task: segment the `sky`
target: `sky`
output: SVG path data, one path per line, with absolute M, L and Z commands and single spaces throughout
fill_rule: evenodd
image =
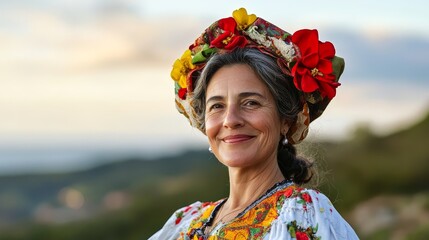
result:
M 297 1 L 216 1 L 216 3 L 193 0 L 186 1 L 84 0 L 22 0 L 12 1 L 0 0 L 0 159 L 0 168 L 25 166 L 29 158 L 19 157 L 24 154 L 31 156 L 36 152 L 42 152 L 40 159 L 52 157 L 43 163 L 49 165 L 52 161 L 53 151 L 66 160 L 74 158 L 64 153 L 85 150 L 100 150 L 136 151 L 149 154 L 170 153 L 189 148 L 208 146 L 205 136 L 190 126 L 186 119 L 178 114 L 174 106 L 173 83 L 170 77 L 171 65 L 207 26 L 218 19 L 231 16 L 232 11 L 242 7 L 291 33 L 302 28 L 318 29 L 321 41 L 332 41 L 338 54 L 346 59 L 346 69 L 341 79 L 342 85 L 337 92 L 337 96 L 322 116 L 310 128 L 310 138 L 349 139 L 356 125 L 366 124 L 379 134 L 386 134 L 412 124 L 429 111 L 429 84 L 427 74 L 429 47 L 429 18 L 425 17 L 429 4 L 424 1 Z M 33 156 L 32 164 L 43 164 Z

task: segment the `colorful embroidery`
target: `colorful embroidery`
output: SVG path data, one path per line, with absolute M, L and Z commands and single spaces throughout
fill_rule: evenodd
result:
M 235 239 L 239 236 L 244 238 L 241 239 L 261 239 L 270 228 L 271 224 L 273 220 L 277 219 L 278 215 L 277 209 L 275 208 L 277 199 L 276 196 L 273 196 L 268 198 L 259 204 L 255 207 L 246 212 L 243 216 L 221 228 L 218 234 L 221 239 Z
M 176 213 L 176 223 L 177 225 L 186 214 L 200 212 L 199 216 L 192 220 L 188 229 L 187 233 L 182 233 L 178 240 L 197 240 L 250 239 L 262 239 L 270 230 L 272 222 L 277 219 L 286 199 L 295 198 L 297 203 L 303 205 L 303 209 L 307 210 L 307 204 L 311 204 L 313 201 L 310 194 L 295 185 L 281 185 L 283 189 L 274 188 L 270 193 L 270 191 L 263 197 L 251 205 L 233 220 L 216 230 L 214 236 L 205 236 L 204 231 L 206 226 L 213 218 L 216 210 L 223 201 L 203 203 L 197 210 L 191 211 L 192 207 L 187 207 L 183 210 Z M 304 228 L 298 225 L 295 220 L 287 224 L 287 228 L 290 235 L 298 240 L 321 240 L 316 235 L 319 226 Z
M 213 240 L 246 239 L 261 240 L 267 237 L 274 239 L 312 240 L 331 239 L 334 235 L 340 239 L 359 239 L 350 227 L 335 210 L 329 200 L 322 194 L 316 191 L 299 188 L 289 181 L 282 181 L 271 188 L 264 195 L 250 205 L 231 221 L 212 226 L 216 214 L 226 201 L 225 199 L 215 202 L 195 203 L 176 212 L 162 230 L 152 237 L 151 240 L 171 239 L 186 240 Z
M 204 203 L 195 210 L 191 212 L 192 215 L 202 211 L 201 215 L 192 220 L 191 225 L 192 227 L 187 234 L 181 233 L 180 238 L 179 236 L 178 240 L 188 240 L 192 239 L 201 240 L 197 238 L 195 238 L 198 235 L 196 234 L 199 229 L 209 220 L 214 209 L 221 201 L 217 201 L 219 202 L 206 202 Z M 178 220 L 183 218 L 185 213 L 190 211 L 189 206 L 182 211 L 177 212 L 176 215 L 176 225 L 178 221 Z M 196 236 L 194 238 L 190 238 L 191 235 Z
M 296 221 L 293 221 L 286 225 L 291 236 L 292 237 L 297 239 L 298 240 L 320 240 L 321 238 L 315 235 L 318 229 L 318 225 L 317 225 L 314 227 L 309 227 L 305 229 L 300 226 L 297 225 Z
M 289 185 L 283 189 L 274 191 L 252 205 L 235 219 L 232 221 L 221 227 L 216 231 L 215 236 L 204 236 L 204 230 L 205 226 L 213 214 L 214 209 L 220 202 L 214 203 L 210 203 L 211 205 L 205 209 L 200 217 L 192 221 L 187 233 L 182 239 L 186 240 L 189 239 L 195 240 L 206 239 L 210 240 L 219 239 L 261 239 L 269 232 L 272 222 L 277 219 L 284 202 L 288 198 L 297 198 L 297 202 L 304 205 L 304 209 L 307 203 L 312 203 L 312 200 L 309 194 L 303 191 L 303 189 L 293 185 Z M 291 226 L 297 226 L 290 229 L 295 229 L 294 236 L 300 239 L 306 239 L 297 237 L 301 237 L 303 231 L 296 224 Z M 312 231 L 316 232 L 318 228 L 311 228 Z M 318 239 L 316 238 L 307 238 L 310 239 Z
M 308 203 L 312 203 L 312 201 L 311 197 L 307 192 L 303 192 L 303 190 L 305 189 L 296 187 L 294 188 L 288 188 L 282 193 L 279 192 L 277 195 L 279 195 L 277 203 L 277 210 L 280 211 L 280 209 L 283 205 L 284 201 L 288 198 L 299 198 L 297 201 L 297 203 L 302 204 L 304 209 L 306 209 Z
M 175 214 L 176 218 L 175 223 L 177 225 L 180 223 L 183 218 L 185 214 L 186 213 L 190 211 L 193 207 L 191 206 L 186 206 L 184 210 L 176 212 Z M 195 210 L 191 212 L 192 215 L 196 213 L 198 211 L 196 210 Z M 198 210 L 201 209 L 200 207 Z

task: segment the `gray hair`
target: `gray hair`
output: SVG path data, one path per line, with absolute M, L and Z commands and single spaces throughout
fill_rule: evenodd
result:
M 259 77 L 266 85 L 275 99 L 277 108 L 281 119 L 285 119 L 291 122 L 295 121 L 297 114 L 302 110 L 302 106 L 298 91 L 293 84 L 293 80 L 291 76 L 289 76 L 282 72 L 275 59 L 261 52 L 257 49 L 251 48 L 239 48 L 231 52 L 213 55 L 207 63 L 197 80 L 196 87 L 194 90 L 192 100 L 192 105 L 197 115 L 197 120 L 201 125 L 201 129 L 205 129 L 205 109 L 206 93 L 209 82 L 214 74 L 221 68 L 224 66 L 234 64 L 246 64 L 252 68 Z

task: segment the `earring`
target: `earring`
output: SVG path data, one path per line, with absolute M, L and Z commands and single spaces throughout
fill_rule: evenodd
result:
M 210 146 L 208 149 L 210 153 L 213 153 L 212 148 Z
M 288 140 L 286 136 L 284 136 L 284 139 L 282 141 L 283 146 L 287 145 L 288 144 Z

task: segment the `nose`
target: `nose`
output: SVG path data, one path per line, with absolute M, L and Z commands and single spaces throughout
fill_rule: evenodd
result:
M 225 116 L 223 124 L 224 127 L 233 129 L 236 128 L 240 127 L 244 125 L 244 121 L 241 114 L 239 107 L 238 107 L 234 105 L 231 105 L 227 107 L 227 111 L 225 112 Z

